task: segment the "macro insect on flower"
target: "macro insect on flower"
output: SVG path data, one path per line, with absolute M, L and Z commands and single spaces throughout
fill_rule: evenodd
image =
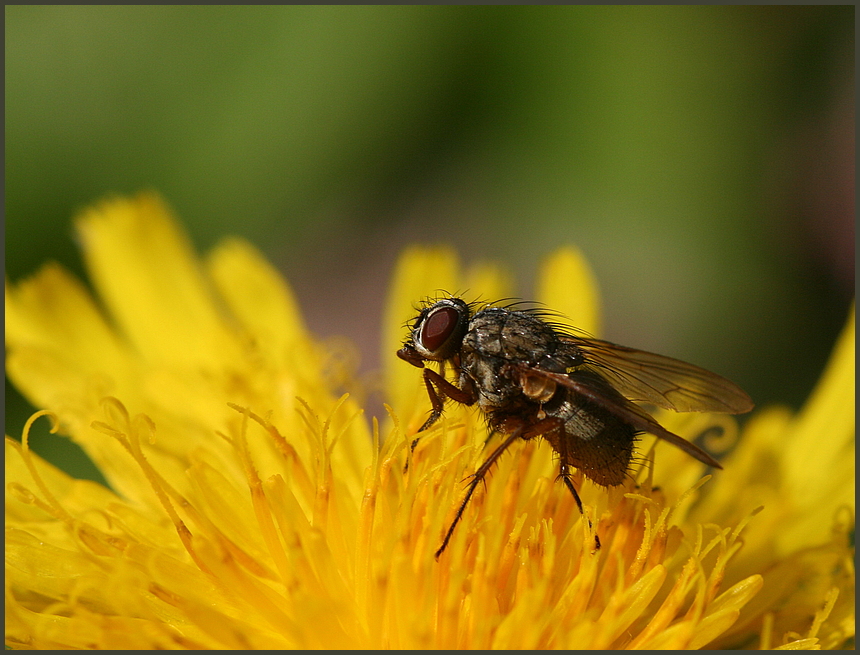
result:
M 409 337 L 396 355 L 423 371 L 423 378 L 433 410 L 418 432 L 428 430 L 443 414 L 445 398 L 469 406 L 477 404 L 486 416 L 491 430 L 506 434 L 503 440 L 471 477 L 467 492 L 436 554 L 437 559 L 444 551 L 475 490 L 504 451 L 518 439 L 528 440 L 542 435 L 559 457 L 559 477 L 573 496 L 580 513 L 584 511 L 570 471 L 573 466 L 599 486 L 621 485 L 629 469 L 638 432 L 648 432 L 674 445 L 707 465 L 722 468 L 707 452 L 663 427 L 632 401 L 645 402 L 679 412 L 701 411 L 738 414 L 750 411 L 754 402 L 737 385 L 714 373 L 679 360 L 576 335 L 548 319 L 552 314 L 539 309 L 518 307 L 519 303 L 497 306 L 468 303 L 454 296 L 425 302 L 412 325 Z M 425 366 L 428 361 L 440 363 L 439 373 Z M 448 364 L 453 372 L 453 382 L 446 379 L 445 372 Z
M 800 411 L 773 405 L 759 409 L 739 431 L 733 416 L 658 414 L 665 428 L 687 439 L 720 427 L 723 471 L 708 482 L 699 461 L 674 448 L 658 454 L 657 466 L 635 470 L 635 460 L 624 484 L 601 491 L 574 485 L 599 520 L 600 552 L 568 492 L 550 482 L 558 468 L 539 439 L 517 440 L 499 460 L 485 494 L 474 494 L 445 552 L 445 567 L 428 557 L 456 513 L 464 476 L 479 468 L 486 433 L 466 404 L 449 403 L 447 438 L 425 431 L 406 476 L 396 474 L 430 404 L 414 370 L 396 357 L 412 303 L 438 286 L 469 288 L 488 297 L 503 298 L 513 284 L 496 264 L 461 265 L 451 248 L 407 248 L 397 261 L 383 321 L 388 425 L 360 420 L 361 404 L 340 394 L 342 350 L 310 334 L 289 285 L 251 244 L 229 237 L 200 259 L 168 207 L 153 193 L 107 199 L 86 210 L 76 220 L 92 291 L 55 262 L 6 286 L 6 363 L 9 380 L 40 410 L 6 441 L 5 642 L 10 649 L 193 650 L 519 650 L 852 648 L 855 634 L 855 324 L 853 308 L 822 377 Z M 599 298 L 594 278 L 579 251 L 565 245 L 539 266 L 534 295 L 588 332 L 600 334 Z M 58 433 L 80 444 L 102 471 L 109 486 L 71 478 L 29 448 L 39 416 L 56 416 Z M 431 325 L 446 330 L 448 311 Z

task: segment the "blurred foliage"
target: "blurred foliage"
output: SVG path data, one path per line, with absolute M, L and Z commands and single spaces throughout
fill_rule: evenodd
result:
M 322 335 L 347 334 L 361 346 L 366 367 L 373 367 L 386 278 L 398 249 L 413 241 L 454 243 L 466 257 L 502 259 L 524 283 L 520 293 L 528 298 L 536 261 L 562 243 L 576 243 L 592 261 L 603 290 L 608 339 L 694 361 L 736 380 L 761 403 L 802 403 L 822 368 L 854 293 L 854 6 L 367 7 L 261 6 L 6 6 L 6 272 L 14 281 L 54 258 L 84 276 L 69 223 L 73 212 L 107 193 L 155 188 L 174 206 L 201 250 L 228 234 L 241 234 L 260 246 L 295 285 L 312 326 Z M 30 409 L 7 384 L 7 433 L 17 436 Z

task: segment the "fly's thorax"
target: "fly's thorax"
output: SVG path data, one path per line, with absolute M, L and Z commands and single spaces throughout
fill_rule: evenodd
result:
M 502 358 L 490 355 L 482 354 L 464 344 L 461 354 L 461 370 L 463 374 L 472 380 L 478 391 L 478 404 L 486 412 L 503 405 L 508 402 L 510 398 L 519 394 L 519 390 L 506 375 L 506 361 Z
M 533 366 L 540 362 L 548 363 L 547 370 L 561 372 L 574 360 L 565 356 L 562 365 L 555 362 L 555 353 L 559 345 L 559 338 L 553 329 L 531 314 L 499 308 L 487 308 L 476 313 L 469 322 L 468 329 L 463 339 L 461 352 L 463 373 L 473 380 L 479 392 L 479 405 L 486 411 L 509 409 L 512 404 L 531 403 L 539 405 L 547 401 L 556 393 L 555 384 L 541 377 L 525 375 L 522 370 L 511 364 L 523 364 Z
M 463 344 L 481 355 L 500 357 L 512 361 L 533 363 L 552 353 L 558 338 L 555 332 L 538 318 L 526 312 L 508 310 L 500 308 L 487 308 L 476 313 L 470 321 Z

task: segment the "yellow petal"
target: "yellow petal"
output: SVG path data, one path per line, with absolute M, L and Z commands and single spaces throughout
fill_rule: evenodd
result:
M 537 300 L 545 305 L 548 310 L 561 313 L 561 317 L 552 319 L 593 336 L 599 336 L 602 329 L 599 306 L 599 295 L 596 279 L 582 253 L 574 247 L 568 246 L 560 249 L 549 258 L 540 268 L 537 291 Z
M 91 279 L 123 335 L 127 337 L 141 356 L 151 360 L 196 365 L 212 364 L 215 353 L 236 355 L 189 242 L 161 200 L 153 194 L 143 194 L 132 200 L 118 198 L 104 201 L 81 214 L 76 221 Z
M 463 295 L 465 300 L 470 301 L 475 300 L 493 303 L 506 298 L 510 298 L 513 291 L 513 282 L 509 273 L 501 267 L 495 264 L 487 262 L 482 262 L 469 267 L 465 275 L 464 287 L 465 291 Z
M 80 406 L 94 405 L 103 395 L 132 391 L 124 382 L 133 377 L 134 365 L 127 359 L 122 345 L 104 319 L 83 285 L 57 264 L 48 264 L 32 277 L 15 284 L 6 283 L 5 289 L 7 372 L 19 390 L 37 407 Z M 77 418 L 82 421 L 83 417 L 78 413 Z
M 264 259 L 258 250 L 244 240 L 233 238 L 221 242 L 207 257 L 207 268 L 220 295 L 225 301 L 231 313 L 249 333 L 265 357 L 274 359 L 278 364 L 297 371 L 307 370 L 307 363 L 300 360 L 308 335 L 302 320 L 294 293 L 276 269 Z
M 853 306 L 848 321 L 842 332 L 821 379 L 797 418 L 784 445 L 785 487 L 797 508 L 798 520 L 781 533 L 780 543 L 786 549 L 812 543 L 808 538 L 813 536 L 823 520 L 828 521 L 840 505 L 854 506 L 855 450 L 855 320 Z

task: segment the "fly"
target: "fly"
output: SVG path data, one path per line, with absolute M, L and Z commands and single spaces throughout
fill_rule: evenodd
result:
M 709 466 L 723 468 L 709 453 L 664 428 L 634 402 L 645 402 L 679 412 L 699 411 L 738 414 L 750 411 L 754 402 L 737 385 L 712 372 L 675 359 L 573 334 L 560 325 L 547 320 L 549 313 L 535 309 L 470 304 L 455 296 L 426 302 L 412 324 L 409 336 L 397 356 L 423 370 L 423 380 L 433 409 L 418 433 L 429 429 L 442 416 L 446 399 L 468 406 L 479 405 L 493 431 L 504 433 L 504 439 L 472 476 L 464 498 L 435 556 L 439 557 L 446 548 L 476 488 L 504 451 L 518 439 L 528 440 L 542 435 L 559 457 L 559 476 L 583 514 L 582 503 L 571 478 L 574 467 L 600 486 L 620 486 L 629 470 L 638 433 L 648 432 L 672 444 Z M 426 362 L 440 362 L 440 372 L 427 367 Z M 445 378 L 446 367 L 452 370 L 452 382 Z

